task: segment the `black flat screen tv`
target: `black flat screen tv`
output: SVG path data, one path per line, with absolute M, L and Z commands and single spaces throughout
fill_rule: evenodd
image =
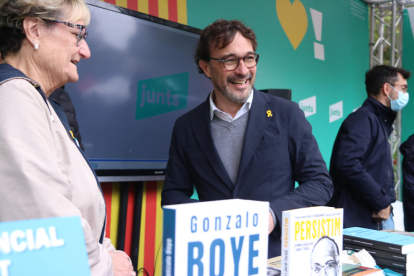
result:
M 198 72 L 193 56 L 201 30 L 119 7 L 99 1 L 87 0 L 91 13 L 91 21 L 88 30 L 87 42 L 91 51 L 91 57 L 87 60 L 83 60 L 78 64 L 79 82 L 66 84 L 66 88 L 75 106 L 85 152 L 99 177 L 110 177 L 110 181 L 159 179 L 165 172 L 172 131 L 176 119 L 206 100 L 213 88 L 210 80 Z

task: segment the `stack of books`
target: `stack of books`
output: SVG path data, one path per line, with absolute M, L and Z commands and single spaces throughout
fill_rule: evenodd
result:
M 351 250 L 357 252 L 363 249 L 370 253 L 375 260 L 378 266 L 392 270 L 405 276 L 414 276 L 414 237 L 393 233 L 368 229 L 356 227 L 351 228 L 347 228 L 343 230 L 343 236 L 344 240 L 343 247 L 344 250 Z

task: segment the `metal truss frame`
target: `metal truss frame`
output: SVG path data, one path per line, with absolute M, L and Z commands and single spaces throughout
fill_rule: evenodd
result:
M 414 0 L 361 0 L 370 6 L 370 48 L 370 68 L 379 65 L 384 64 L 385 61 L 389 61 L 389 65 L 396 67 L 402 67 L 403 28 L 403 10 L 407 7 L 414 6 Z M 397 200 L 401 200 L 401 156 L 399 151 L 399 147 L 401 143 L 401 111 L 399 111 L 394 126 L 394 132 L 390 135 L 391 151 L 391 157 L 393 161 L 393 169 L 395 177 L 395 188 L 397 196 Z M 391 23 L 385 22 L 385 17 L 391 17 Z M 375 34 L 379 36 L 375 40 Z M 388 59 L 384 60 L 385 56 Z

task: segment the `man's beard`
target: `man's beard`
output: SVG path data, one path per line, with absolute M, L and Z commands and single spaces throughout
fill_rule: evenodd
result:
M 254 83 L 253 75 L 249 72 L 247 75 L 241 78 L 239 77 L 229 77 L 225 80 L 229 83 L 232 81 L 236 81 L 240 79 L 245 79 L 249 80 L 250 84 L 250 87 L 246 88 L 249 90 L 247 95 L 245 96 L 237 96 L 237 94 L 232 92 L 230 88 L 226 85 L 223 87 L 225 89 L 219 89 L 219 92 L 227 99 L 231 102 L 235 103 L 236 104 L 243 104 L 247 101 L 250 96 L 252 92 L 252 88 Z M 219 88 L 223 88 L 222 87 L 219 86 Z

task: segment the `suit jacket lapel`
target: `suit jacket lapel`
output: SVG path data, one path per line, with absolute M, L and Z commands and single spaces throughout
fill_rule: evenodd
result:
M 237 182 L 239 182 L 241 176 L 246 168 L 252 157 L 259 143 L 268 124 L 272 119 L 273 117 L 267 117 L 267 111 L 270 110 L 273 115 L 275 113 L 268 106 L 266 98 L 260 93 L 264 92 L 257 91 L 255 88 L 253 94 L 254 92 L 253 100 L 251 108 L 249 112 L 249 118 L 248 123 L 246 128 L 245 137 L 244 141 L 242 154 L 237 178 Z
M 210 109 L 209 98 L 207 101 L 203 103 L 197 111 L 198 113 L 196 117 L 192 117 L 191 123 L 194 134 L 199 145 L 209 161 L 212 167 L 221 179 L 233 190 L 234 186 L 223 164 L 215 146 L 212 136 L 210 124 L 211 123 L 210 116 Z

